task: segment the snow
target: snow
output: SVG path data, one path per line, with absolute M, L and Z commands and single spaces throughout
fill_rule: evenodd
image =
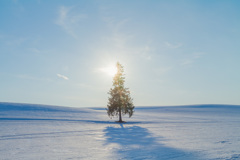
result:
M 131 159 L 135 160 L 142 159 L 161 159 L 188 160 L 197 159 L 212 160 L 216 159 L 233 160 L 240 159 L 240 106 L 228 105 L 203 105 L 181 106 L 153 107 L 136 107 L 135 114 L 130 119 L 125 116 L 123 118 L 127 123 L 120 124 L 113 122 L 118 119 L 108 119 L 105 108 L 75 108 L 55 106 L 24 104 L 8 103 L 0 103 L 0 160 L 16 159 L 23 160 L 38 159 L 40 160 L 57 159 Z

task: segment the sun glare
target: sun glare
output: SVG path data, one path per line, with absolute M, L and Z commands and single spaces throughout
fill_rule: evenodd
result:
M 109 67 L 100 68 L 100 71 L 105 73 L 110 76 L 114 76 L 117 72 L 117 68 L 114 66 L 107 66 Z

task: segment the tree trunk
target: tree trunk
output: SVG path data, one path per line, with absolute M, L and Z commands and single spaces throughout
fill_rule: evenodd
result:
M 123 122 L 122 121 L 121 108 L 122 107 L 119 107 L 119 122 Z

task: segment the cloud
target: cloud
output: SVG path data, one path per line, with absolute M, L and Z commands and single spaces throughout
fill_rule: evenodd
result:
M 149 45 L 145 45 L 147 46 L 143 46 L 142 48 L 138 48 L 140 49 L 138 53 L 141 57 L 147 60 L 151 60 L 152 58 L 151 54 L 149 53 L 151 52 L 155 49 L 151 48 Z
M 69 11 L 71 8 L 68 8 L 64 6 L 62 6 L 61 8 L 60 6 L 59 13 L 59 17 L 57 21 L 58 24 L 64 26 L 65 26 L 65 21 L 67 17 L 67 15 Z
M 80 24 L 81 20 L 88 18 L 86 14 L 82 14 L 76 13 L 73 11 L 74 7 L 71 7 L 61 6 L 58 11 L 58 19 L 56 20 L 56 24 L 57 24 L 63 28 L 68 34 L 75 38 L 77 38 L 78 37 L 76 32 L 79 24 Z
M 183 60 L 182 61 L 180 64 L 180 65 L 184 65 L 182 66 L 193 64 L 195 61 L 196 60 L 202 57 L 202 55 L 206 54 L 202 52 L 198 52 L 194 53 L 190 56 L 188 56 L 190 57 Z
M 154 54 L 155 49 L 151 44 L 150 42 L 146 42 L 145 44 L 132 44 L 132 43 L 137 37 L 131 34 L 125 34 L 119 31 L 115 31 L 109 36 L 104 38 L 103 40 L 106 42 L 109 42 L 107 43 L 108 49 L 110 45 L 111 46 L 116 54 L 117 54 L 116 57 L 121 57 L 118 55 L 134 56 L 134 57 L 143 59 L 148 61 L 153 59 L 152 54 L 153 52 Z M 106 53 L 107 48 L 103 51 Z M 112 53 L 109 54 L 112 56 Z M 98 51 L 99 53 L 99 50 Z
M 155 50 L 156 49 L 151 46 L 151 41 L 150 43 L 148 39 L 141 43 L 143 44 L 138 43 L 134 43 L 137 42 L 139 38 L 140 40 L 140 36 L 128 31 L 133 21 L 131 16 L 129 17 L 122 18 L 113 15 L 111 11 L 111 8 L 105 7 L 101 7 L 100 10 L 100 16 L 108 29 L 110 34 L 105 34 L 107 35 L 103 37 L 103 41 L 104 41 L 107 47 L 105 48 L 108 48 L 103 51 L 105 54 L 108 54 L 106 50 L 114 50 L 112 51 L 114 52 L 110 51 L 109 56 L 113 56 L 114 53 L 117 60 L 122 59 L 123 59 L 130 56 L 138 59 L 142 59 L 148 61 L 152 60 L 153 58 L 153 54 Z
M 60 78 L 63 78 L 64 80 L 68 80 L 70 79 L 66 76 L 59 74 L 56 75 Z
M 169 48 L 174 49 L 182 47 L 184 45 L 181 43 L 174 44 L 167 42 L 165 42 L 165 45 Z
M 69 23 L 68 22 L 68 16 L 69 12 L 71 9 L 72 8 L 68 8 L 64 6 L 62 6 L 61 8 L 60 6 L 59 12 L 59 16 L 57 21 L 55 22 L 62 27 L 66 32 L 74 37 L 76 37 Z

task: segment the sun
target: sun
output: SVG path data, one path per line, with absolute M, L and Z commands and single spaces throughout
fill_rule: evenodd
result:
M 116 66 L 112 65 L 111 66 L 105 67 L 98 69 L 102 72 L 105 73 L 110 76 L 112 77 L 117 73 L 117 69 Z

